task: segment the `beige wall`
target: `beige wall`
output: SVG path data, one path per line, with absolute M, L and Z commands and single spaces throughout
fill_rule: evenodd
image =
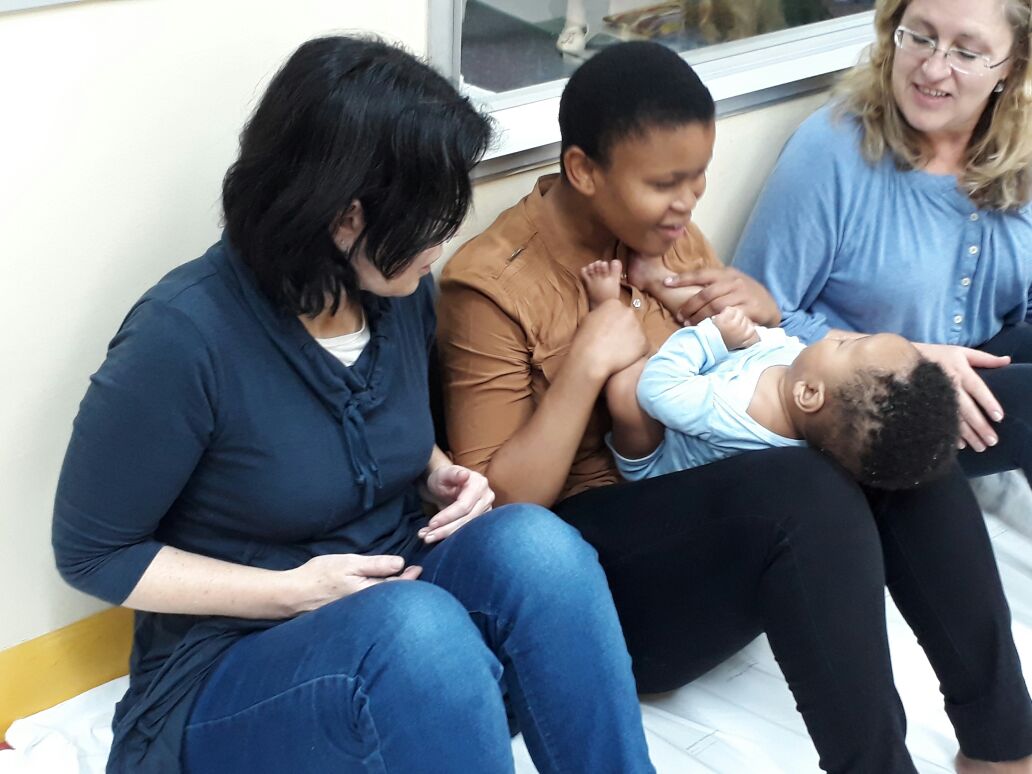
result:
M 291 51 L 305 39 L 333 30 L 361 29 L 379 32 L 422 54 L 426 46 L 426 0 L 101 0 L 0 16 L 0 481 L 0 650 L 72 622 L 100 608 L 101 604 L 67 588 L 54 571 L 49 542 L 52 497 L 71 422 L 88 381 L 128 306 L 169 268 L 198 254 L 218 237 L 220 179 L 235 153 L 238 132 L 264 82 Z
M 48 541 L 53 491 L 77 404 L 129 304 L 168 269 L 198 254 L 218 236 L 219 179 L 235 154 L 237 133 L 267 78 L 300 41 L 334 29 L 372 29 L 422 53 L 426 37 L 426 0 L 284 0 L 256 3 L 243 0 L 101 0 L 0 17 L 0 290 L 0 536 L 0 650 L 87 616 L 103 605 L 67 588 L 55 573 Z M 723 255 L 728 255 L 757 188 L 790 130 L 820 99 L 809 98 L 721 121 L 709 190 L 697 218 Z M 475 210 L 457 241 L 482 229 L 501 210 L 529 190 L 539 170 L 478 185 Z

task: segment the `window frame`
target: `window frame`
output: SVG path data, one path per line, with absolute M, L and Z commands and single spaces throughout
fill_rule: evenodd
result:
M 81 0 L 0 0 L 0 14 L 11 12 L 27 10 L 56 5 L 68 4 L 83 1 Z
M 682 53 L 682 58 L 694 67 L 713 95 L 719 118 L 829 87 L 838 74 L 858 63 L 874 39 L 873 10 Z M 493 178 L 556 161 L 559 155 L 558 103 L 566 78 L 495 94 L 465 83 L 460 76 L 462 0 L 428 0 L 428 60 L 495 120 L 497 140 L 473 173 L 476 179 Z

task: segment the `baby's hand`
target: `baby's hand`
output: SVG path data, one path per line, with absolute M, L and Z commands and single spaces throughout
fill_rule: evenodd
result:
M 745 348 L 759 341 L 759 337 L 754 325 L 747 315 L 739 307 L 728 307 L 712 317 L 712 321 L 720 333 L 725 345 L 729 351 L 734 349 Z

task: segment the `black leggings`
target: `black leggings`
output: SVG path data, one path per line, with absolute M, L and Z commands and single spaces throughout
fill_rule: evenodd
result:
M 1032 753 L 1032 708 L 1010 631 L 1010 616 L 983 520 L 963 472 L 956 466 L 948 478 L 916 490 L 891 494 L 865 492 L 819 452 L 798 448 L 753 452 L 668 476 L 598 488 L 562 501 L 555 510 L 597 548 L 620 615 L 640 690 L 650 692 L 673 689 L 695 679 L 765 630 L 826 770 L 878 774 L 915 771 L 904 744 L 905 717 L 893 683 L 887 643 L 883 589 L 885 583 L 924 648 L 938 676 L 962 750 L 973 759 L 1012 760 Z
M 1000 443 L 980 453 L 967 448 L 960 453 L 959 460 L 964 470 L 969 476 L 976 477 L 1011 469 L 1020 468 L 1032 483 L 1032 325 L 1023 323 L 1007 327 L 979 348 L 993 354 L 1011 356 L 1012 364 L 998 369 L 982 369 L 978 372 L 1003 407 L 1005 418 L 997 427 Z

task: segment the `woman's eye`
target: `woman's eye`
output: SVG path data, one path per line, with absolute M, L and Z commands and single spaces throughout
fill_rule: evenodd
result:
M 673 188 L 677 185 L 676 181 L 664 181 L 662 182 L 654 182 L 653 185 L 656 189 L 661 190 L 668 190 Z
M 909 35 L 912 41 L 915 45 L 934 48 L 936 44 L 936 40 L 930 37 L 911 32 Z
M 966 50 L 957 48 L 951 50 L 951 56 L 954 56 L 963 61 L 968 62 L 972 62 L 982 57 L 982 55 Z

